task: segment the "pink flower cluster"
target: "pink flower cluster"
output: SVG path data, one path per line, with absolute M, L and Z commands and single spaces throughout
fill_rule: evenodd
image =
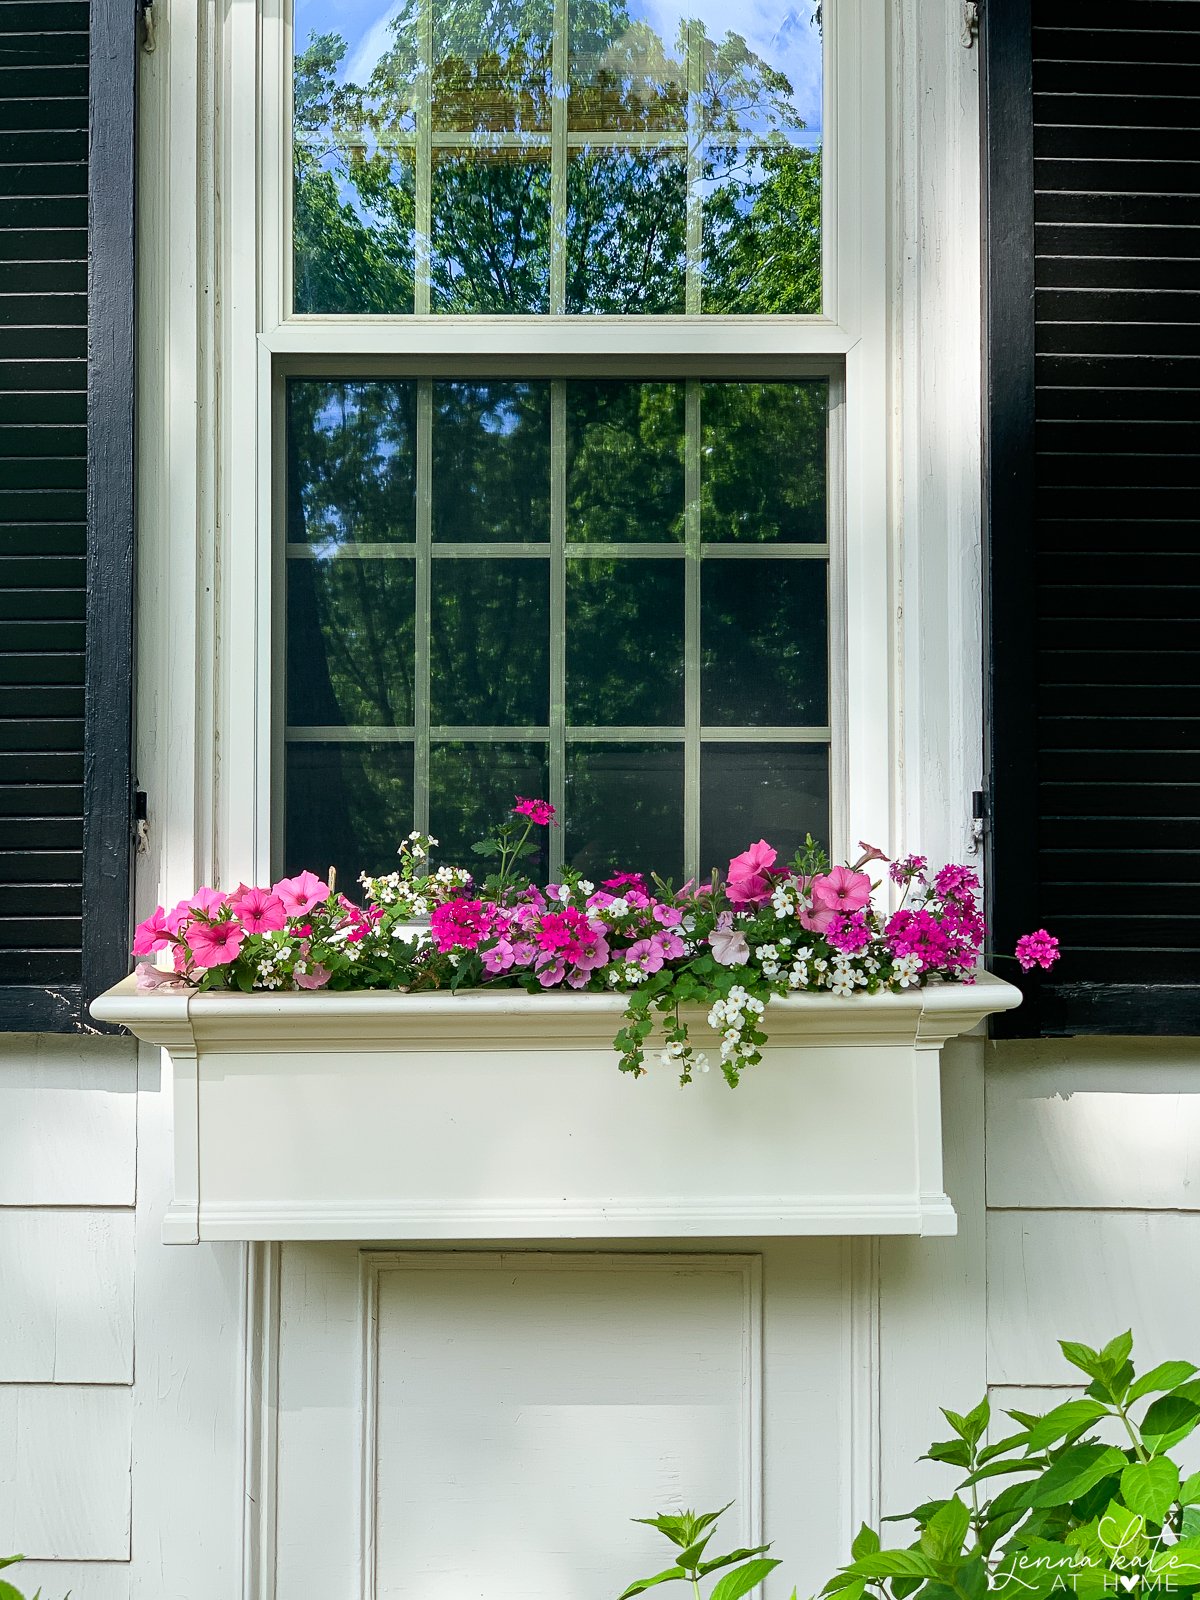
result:
M 512 809 L 514 815 L 527 817 L 537 826 L 550 826 L 555 820 L 555 807 L 545 800 L 518 796 Z
M 1035 966 L 1048 970 L 1059 957 L 1059 940 L 1044 929 L 1040 929 L 1020 937 L 1016 946 L 1016 959 L 1024 971 L 1029 971 Z
M 191 980 L 202 971 L 236 962 L 247 935 L 284 930 L 291 922 L 298 941 L 306 938 L 311 930 L 302 921 L 331 898 L 330 886 L 308 870 L 295 877 L 282 879 L 270 888 L 241 885 L 230 894 L 205 886 L 167 912 L 161 905 L 134 930 L 133 955 L 144 958 L 169 949 L 176 974 Z M 361 938 L 370 914 L 340 899 L 341 920 L 351 926 L 347 938 Z M 311 980 L 318 967 L 309 973 L 296 973 L 296 981 L 305 987 L 320 987 Z M 147 986 L 158 986 L 153 978 L 146 977 Z

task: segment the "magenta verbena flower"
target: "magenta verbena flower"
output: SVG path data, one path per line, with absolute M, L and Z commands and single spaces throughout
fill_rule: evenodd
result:
M 545 800 L 518 796 L 512 809 L 514 815 L 527 817 L 534 823 L 541 826 L 551 825 L 555 816 L 555 807 Z
M 868 947 L 872 939 L 872 933 L 868 924 L 865 911 L 859 910 L 851 913 L 838 912 L 833 914 L 832 920 L 825 930 L 825 937 L 830 946 L 845 954 L 858 954 Z
M 1016 957 L 1023 970 L 1028 971 L 1037 966 L 1048 970 L 1060 958 L 1059 940 L 1044 929 L 1040 929 L 1018 938 L 1015 951 Z
M 914 880 L 921 878 L 928 865 L 927 857 L 915 854 L 911 854 L 906 857 L 892 861 L 888 869 L 891 880 L 898 885 L 904 885 Z
M 934 878 L 933 883 L 934 892 L 943 899 L 957 899 L 972 898 L 980 887 L 978 875 L 974 869 L 964 865 L 951 863 L 941 868 Z
M 457 949 L 474 950 L 505 921 L 498 907 L 492 902 L 462 898 L 458 898 L 436 906 L 431 914 L 430 923 L 431 934 L 439 952 L 444 953 Z

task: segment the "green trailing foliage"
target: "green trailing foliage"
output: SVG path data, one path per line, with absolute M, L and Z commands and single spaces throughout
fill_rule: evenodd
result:
M 987 1397 L 965 1415 L 945 1410 L 952 1437 L 931 1444 L 926 1459 L 958 1468 L 964 1474 L 956 1492 L 886 1521 L 916 1523 L 917 1537 L 905 1548 L 884 1548 L 878 1533 L 864 1525 L 851 1547 L 851 1560 L 826 1584 L 821 1596 L 834 1600 L 979 1600 L 991 1592 L 1017 1600 L 1044 1600 L 1059 1593 L 1085 1600 L 1156 1600 L 1159 1595 L 1190 1596 L 1200 1591 L 1200 1472 L 1184 1478 L 1169 1452 L 1200 1425 L 1200 1383 L 1194 1363 L 1169 1360 L 1137 1376 L 1131 1358 L 1133 1337 L 1126 1331 L 1099 1350 L 1063 1340 L 1062 1352 L 1089 1380 L 1085 1397 L 1066 1401 L 1042 1416 L 1009 1411 L 1017 1430 L 985 1443 L 993 1422 Z
M 0 1600 L 25 1600 L 25 1596 L 11 1584 L 0 1578 Z M 0 1557 L 0 1570 L 20 1563 L 25 1559 L 22 1554 L 8 1557 Z M 42 1592 L 40 1588 L 29 1600 L 42 1600 Z M 63 1600 L 70 1600 L 69 1593 Z

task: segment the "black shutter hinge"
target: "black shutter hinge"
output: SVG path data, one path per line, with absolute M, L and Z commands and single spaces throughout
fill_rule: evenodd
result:
M 139 855 L 146 853 L 149 848 L 148 809 L 148 797 L 146 792 L 139 788 L 135 788 L 133 799 L 133 831 L 136 851 Z
M 991 828 L 991 804 L 989 791 L 983 789 L 972 792 L 972 817 L 971 848 L 973 852 L 977 852 Z

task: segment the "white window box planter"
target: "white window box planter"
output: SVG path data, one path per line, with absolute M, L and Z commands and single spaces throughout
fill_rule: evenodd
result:
M 732 1092 L 715 1069 L 686 1089 L 656 1057 L 641 1080 L 618 1072 L 611 1044 L 624 1007 L 620 996 L 481 991 L 416 996 L 385 992 L 259 994 L 138 992 L 131 977 L 98 998 L 92 1012 L 167 1050 L 174 1090 L 175 1194 L 165 1227 L 167 1241 L 336 1239 L 376 1241 L 953 1233 L 957 1219 L 943 1187 L 939 1079 L 941 1045 L 1021 999 L 1016 988 L 986 975 L 974 986 L 938 984 L 909 993 L 843 998 L 805 994 L 772 1003 L 767 1015 L 770 1047 Z M 698 1013 L 694 1035 L 708 1031 Z

